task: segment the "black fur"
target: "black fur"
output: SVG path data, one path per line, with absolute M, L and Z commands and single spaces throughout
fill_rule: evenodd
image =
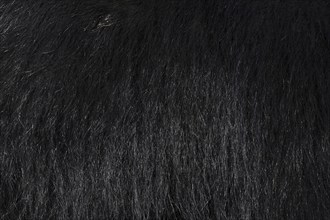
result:
M 0 219 L 235 219 L 253 220 L 298 219 L 330 219 L 330 3 L 326 0 L 266 0 L 102 0 L 0 0 Z

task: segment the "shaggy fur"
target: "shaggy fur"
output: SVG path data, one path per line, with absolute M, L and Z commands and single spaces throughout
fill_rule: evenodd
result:
M 0 0 L 0 219 L 169 219 L 274 220 L 281 219 L 296 220 L 329 219 L 330 211 L 330 6 L 329 0 L 266 0 Z

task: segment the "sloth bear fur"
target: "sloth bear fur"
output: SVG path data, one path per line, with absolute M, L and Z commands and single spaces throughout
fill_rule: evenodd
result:
M 0 219 L 168 219 L 273 220 L 281 219 L 296 220 L 330 219 L 330 1 L 323 0 L 94 0 L 0 0 Z

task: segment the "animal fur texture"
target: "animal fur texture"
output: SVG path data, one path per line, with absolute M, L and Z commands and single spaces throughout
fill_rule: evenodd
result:
M 292 220 L 330 220 L 330 1 L 324 0 L 136 0 L 0 0 L 0 219 L 149 219 Z

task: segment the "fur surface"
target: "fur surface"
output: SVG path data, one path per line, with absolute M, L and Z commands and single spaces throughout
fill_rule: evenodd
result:
M 329 219 L 330 213 L 330 4 L 327 0 L 280 1 L 236 0 L 121 0 L 0 0 L 0 219 L 222 219 L 226 220 Z

